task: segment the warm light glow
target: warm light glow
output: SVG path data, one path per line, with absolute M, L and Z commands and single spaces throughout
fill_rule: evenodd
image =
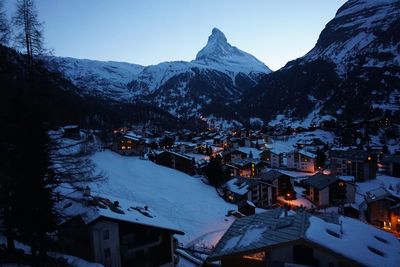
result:
M 264 261 L 265 257 L 265 252 L 258 252 L 260 253 L 256 253 L 242 256 L 243 258 L 248 259 L 259 261 Z
M 391 222 L 389 221 L 384 221 L 384 227 L 382 227 L 386 230 L 391 230 Z
M 121 149 L 124 150 L 127 148 L 124 146 L 122 146 Z
M 340 181 L 339 184 L 339 186 L 342 186 L 340 187 L 344 186 L 344 182 Z
M 368 156 L 368 160 L 370 161 L 372 159 L 371 156 Z

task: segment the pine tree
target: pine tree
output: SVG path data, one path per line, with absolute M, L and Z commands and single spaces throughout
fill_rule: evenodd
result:
M 35 55 L 41 54 L 45 52 L 44 45 L 43 26 L 38 17 L 38 12 L 36 8 L 33 0 L 16 0 L 16 12 L 13 18 L 13 22 L 17 30 L 16 41 L 18 47 L 25 49 L 30 63 L 32 63 Z
M 5 45 L 8 43 L 11 31 L 10 28 L 9 23 L 6 16 L 3 3 L 4 4 L 3 0 L 0 0 L 0 44 Z

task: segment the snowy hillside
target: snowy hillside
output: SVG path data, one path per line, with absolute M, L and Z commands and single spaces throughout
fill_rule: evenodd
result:
M 142 203 L 175 224 L 177 227 L 185 232 L 185 236 L 176 236 L 180 241 L 186 244 L 197 239 L 206 239 L 207 244 L 211 245 L 215 244 L 232 222 L 233 217 L 226 217 L 227 211 L 236 209 L 236 206 L 225 202 L 222 198 L 220 198 L 214 188 L 205 184 L 197 177 L 193 177 L 178 171 L 155 164 L 149 161 L 139 159 L 138 157 L 124 157 L 110 151 L 96 153 L 92 158 L 98 169 L 103 171 L 108 178 L 106 182 L 97 184 L 97 188 L 92 188 L 96 192 L 101 193 L 137 202 Z
M 131 99 L 132 95 L 127 88 L 127 84 L 142 71 L 144 67 L 139 65 L 121 62 L 88 60 L 89 59 L 79 59 L 64 57 L 48 57 L 47 60 L 49 69 L 59 71 L 76 86 L 82 90 L 82 94 L 87 94 L 100 96 L 117 100 L 122 100 L 126 101 Z

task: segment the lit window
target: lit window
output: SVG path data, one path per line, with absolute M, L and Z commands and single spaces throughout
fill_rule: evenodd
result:
M 384 221 L 384 227 L 382 227 L 386 230 L 391 230 L 391 222 L 389 221 Z
M 122 146 L 121 149 L 124 150 L 127 148 L 124 146 Z
M 133 147 L 129 146 L 128 145 L 127 149 L 131 149 Z
M 342 187 L 344 186 L 344 182 L 340 181 L 339 182 L 339 186 Z

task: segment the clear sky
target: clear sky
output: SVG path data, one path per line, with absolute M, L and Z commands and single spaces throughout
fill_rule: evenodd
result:
M 205 45 L 213 27 L 219 28 L 226 36 L 229 43 L 255 56 L 273 70 L 283 67 L 287 62 L 303 55 L 314 46 L 322 29 L 329 20 L 333 18 L 337 10 L 346 0 L 113 0 L 35 0 L 40 19 L 45 22 L 45 37 L 47 46 L 54 50 L 54 55 L 93 59 L 122 61 L 146 65 L 156 64 L 165 61 L 183 60 L 188 61 L 194 59 L 198 51 Z M 14 0 L 5 0 L 10 15 L 14 8 Z

